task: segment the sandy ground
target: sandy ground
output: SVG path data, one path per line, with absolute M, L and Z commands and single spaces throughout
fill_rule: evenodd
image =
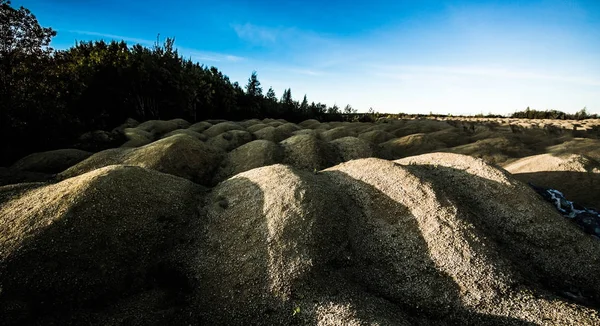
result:
M 296 124 L 282 120 L 206 121 L 191 124 L 183 120 L 135 122 L 131 120 L 109 132 L 123 135 L 123 146 L 95 152 L 67 149 L 32 154 L 0 170 L 0 312 L 6 325 L 198 325 L 600 325 L 600 240 L 567 219 L 527 184 L 560 190 L 567 199 L 587 207 L 600 207 L 600 120 L 571 121 L 470 118 L 439 119 L 386 120 L 370 123 L 304 121 Z M 107 132 L 95 131 L 84 137 L 86 148 L 102 148 L 101 138 L 88 136 Z

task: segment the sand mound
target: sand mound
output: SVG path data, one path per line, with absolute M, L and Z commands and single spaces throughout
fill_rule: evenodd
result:
M 237 174 L 256 168 L 279 163 L 283 160 L 283 149 L 277 144 L 271 141 L 265 140 L 255 140 L 239 147 L 230 152 L 222 162 L 218 171 L 215 177 L 215 184 Z
M 124 123 L 118 126 L 111 131 L 112 132 L 121 133 L 119 134 L 124 134 L 124 130 L 128 128 L 133 128 L 137 127 L 140 123 L 136 120 L 131 118 L 128 118 Z
M 327 122 L 328 123 L 319 123 L 321 124 L 311 126 L 313 130 L 314 129 L 317 130 L 321 132 L 334 128 L 332 124 Z
M 462 145 L 445 150 L 452 153 L 467 155 L 482 159 L 488 163 L 493 164 L 502 164 L 507 163 L 517 158 L 533 154 L 533 151 L 527 148 L 523 144 L 505 137 L 497 137 L 477 141 L 473 143 Z
M 141 129 L 135 128 L 128 128 L 124 130 L 124 134 L 127 141 L 120 146 L 124 148 L 129 148 L 138 147 L 146 145 L 150 143 L 154 140 L 154 135 L 150 132 Z
M 299 298 L 304 294 L 299 284 L 313 272 L 332 262 L 344 245 L 344 227 L 347 210 L 344 199 L 336 196 L 336 190 L 325 179 L 310 172 L 301 172 L 282 165 L 272 165 L 236 175 L 215 187 L 207 199 L 205 208 L 207 217 L 206 244 L 201 246 L 201 257 L 198 261 L 198 271 L 206 286 L 200 289 L 198 307 L 204 307 L 211 321 L 221 324 L 255 323 L 267 325 L 274 324 L 288 324 L 305 319 L 300 316 L 291 316 L 296 304 L 300 304 Z M 318 299 L 311 295 L 307 300 Z M 211 305 L 220 309 L 210 309 Z
M 262 121 L 258 119 L 249 119 L 251 120 L 247 120 L 239 122 L 240 125 L 246 128 L 247 128 L 254 125 L 258 124 L 262 124 Z
M 365 132 L 358 135 L 358 139 L 359 138 L 374 144 L 379 144 L 387 141 L 396 137 L 392 134 L 391 133 L 379 130 L 374 130 L 366 132 Z
M 340 138 L 349 137 L 353 137 L 357 135 L 357 133 L 345 126 L 341 126 L 325 131 L 324 130 L 321 134 L 321 138 L 326 141 L 332 141 Z
M 344 137 L 331 141 L 330 144 L 334 147 L 337 154 L 341 159 L 343 161 L 348 161 L 356 159 L 372 157 L 375 155 L 371 144 L 363 140 L 356 137 Z
M 253 140 L 253 136 L 249 132 L 240 130 L 230 130 L 211 138 L 207 142 L 207 144 L 217 149 L 225 151 L 230 151 L 236 148 Z
M 258 123 L 253 125 L 252 125 L 246 128 L 246 130 L 253 133 L 258 131 L 264 128 L 266 128 L 270 126 L 263 123 Z
M 558 155 L 565 154 L 573 154 L 584 155 L 589 157 L 597 161 L 600 161 L 600 139 L 592 139 L 576 138 L 547 148 L 546 151 L 550 153 Z
M 253 133 L 257 139 L 267 140 L 274 142 L 279 142 L 291 136 L 291 133 L 284 130 L 279 129 L 279 127 L 267 126 L 258 130 Z
M 302 129 L 292 133 L 293 137 L 295 135 L 311 135 L 315 137 L 320 138 L 321 137 L 319 132 L 317 130 L 311 129 Z
M 154 139 L 156 139 L 165 134 L 174 130 L 179 129 L 178 123 L 172 120 L 168 121 L 158 120 L 150 120 L 140 124 L 135 128 L 151 133 Z
M 109 132 L 101 130 L 97 130 L 95 131 L 87 132 L 83 134 L 79 137 L 77 142 L 74 147 L 87 151 L 93 152 L 105 149 L 116 146 L 125 141 L 125 137 L 122 132 L 117 131 Z
M 307 129 L 312 129 L 317 128 L 315 127 L 321 123 L 317 120 L 313 119 L 309 119 L 303 121 L 298 124 L 301 127 Z
M 178 130 L 179 129 L 185 129 L 191 126 L 191 124 L 187 121 L 183 119 L 177 118 L 179 119 L 175 119 L 169 120 L 167 121 L 176 124 Z
M 425 119 L 421 120 L 408 120 L 398 128 L 393 131 L 388 129 L 387 131 L 394 133 L 397 137 L 401 137 L 413 134 L 420 133 L 430 133 L 447 129 L 454 129 L 454 127 L 444 121 L 440 121 Z
M 398 120 L 394 120 L 392 121 L 386 121 L 370 124 L 369 128 L 366 128 L 363 132 L 378 130 L 392 133 L 399 128 L 403 126 L 405 122 L 403 121 Z
M 253 125 L 252 125 L 248 127 L 247 128 L 246 130 L 252 133 L 256 133 L 255 132 L 264 128 L 271 127 L 267 125 L 262 123 L 258 123 Z M 271 128 L 273 128 L 272 126 Z
M 284 158 L 283 162 L 298 168 L 312 171 L 315 170 L 319 170 L 331 166 L 339 162 L 340 160 L 335 154 L 335 149 L 329 144 L 318 139 L 314 136 L 310 135 L 297 135 L 286 139 L 280 143 L 284 150 Z
M 205 121 L 201 121 L 194 124 L 187 128 L 188 130 L 193 131 L 200 133 L 201 133 L 213 126 L 214 125 L 210 123 Z
M 382 157 L 389 159 L 396 159 L 430 152 L 447 147 L 447 145 L 441 141 L 427 134 L 421 133 L 417 134 L 413 134 L 399 138 L 392 139 L 379 145 Z
M 301 130 L 301 128 L 295 124 L 291 123 L 285 123 L 277 127 L 277 129 L 279 132 L 291 135 L 292 133 L 296 131 Z
M 110 166 L 55 184 L 20 192 L 15 198 L 0 207 L 0 284 L 2 291 L 0 298 L 0 314 L 5 325 L 30 324 L 44 325 L 85 324 L 119 324 L 128 319 L 144 324 L 159 322 L 157 312 L 170 324 L 188 323 L 190 314 L 177 302 L 183 300 L 193 281 L 186 276 L 186 253 L 194 239 L 189 231 L 199 222 L 196 208 L 202 188 L 187 180 L 138 167 Z M 16 190 L 3 186 L 0 194 Z M 98 320 L 99 315 L 105 318 Z
M 283 125 L 285 123 L 278 121 L 273 121 L 269 122 L 264 122 L 269 126 L 271 126 L 276 128 Z
M 83 161 L 59 174 L 62 179 L 76 176 L 105 166 L 118 164 L 138 166 L 182 177 L 201 184 L 210 184 L 212 174 L 219 164 L 221 157 L 221 152 L 190 136 L 182 134 L 165 138 L 142 147 L 131 149 L 110 149 L 95 154 Z
M 206 141 L 208 138 L 207 136 L 201 133 L 188 129 L 179 129 L 172 131 L 162 136 L 161 139 L 170 137 L 174 135 L 183 134 L 184 134 L 202 141 Z
M 76 149 L 62 149 L 31 154 L 19 160 L 13 164 L 11 168 L 16 170 L 46 173 L 57 173 L 62 171 L 87 158 L 92 155 L 92 153 Z
M 586 235 L 557 213 L 532 190 L 503 172 L 470 157 L 445 153 L 424 155 L 399 161 L 401 165 L 378 159 L 355 160 L 314 174 L 279 165 L 264 167 L 236 175 L 214 188 L 206 202 L 207 226 L 197 265 L 199 277 L 208 285 L 200 290 L 198 306 L 209 320 L 222 324 L 258 323 L 263 324 L 388 324 L 393 325 L 432 324 L 523 325 L 528 324 L 592 324 L 600 322 L 597 312 L 585 305 L 598 306 L 600 259 L 600 242 Z
M 233 122 L 222 122 L 212 126 L 204 131 L 204 134 L 210 137 L 213 137 L 230 130 L 240 130 L 244 131 L 244 128 L 238 124 Z
M 49 174 L 44 173 L 24 171 L 12 169 L 10 168 L 0 167 L 0 187 L 2 186 L 16 184 L 20 183 L 43 182 L 51 180 L 54 176 Z
M 573 154 L 565 154 L 560 156 L 556 156 L 551 154 L 541 154 L 520 159 L 504 167 L 508 171 L 512 173 L 516 178 L 525 182 L 530 182 L 537 186 L 556 189 L 561 191 L 570 200 L 582 205 L 596 208 L 600 207 L 600 199 L 598 195 L 600 192 L 600 163 L 585 156 Z

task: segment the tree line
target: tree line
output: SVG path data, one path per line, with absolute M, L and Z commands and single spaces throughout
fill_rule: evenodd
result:
M 99 41 L 79 42 L 65 50 L 54 50 L 49 45 L 56 32 L 50 28 L 40 26 L 35 16 L 27 8 L 13 8 L 9 0 L 0 0 L 0 107 L 1 165 L 29 152 L 70 145 L 84 131 L 113 128 L 129 118 L 140 120 L 183 118 L 191 122 L 209 119 L 239 120 L 253 118 L 282 118 L 292 122 L 311 118 L 321 120 L 342 120 L 342 113 L 357 113 L 350 105 L 341 110 L 337 105 L 329 107 L 321 103 L 309 102 L 305 94 L 302 101 L 295 100 L 289 87 L 279 99 L 271 87 L 264 93 L 256 72 L 252 73 L 245 86 L 233 81 L 216 68 L 203 65 L 183 57 L 174 46 L 174 39 L 168 38 L 149 47 L 138 44 L 130 46 L 123 41 Z
M 569 114 L 561 111 L 555 110 L 533 110 L 528 107 L 523 111 L 518 111 L 512 114 L 510 118 L 535 119 L 548 119 L 571 120 L 598 119 L 598 114 L 589 114 L 586 107 L 574 114 Z

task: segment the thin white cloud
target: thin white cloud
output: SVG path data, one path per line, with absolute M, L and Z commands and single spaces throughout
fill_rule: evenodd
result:
M 238 56 L 227 54 L 218 53 L 206 51 L 200 51 L 195 49 L 191 49 L 179 47 L 177 48 L 179 52 L 182 56 L 200 62 L 206 61 L 215 62 L 235 62 L 233 63 L 240 62 L 246 60 L 245 58 Z
M 333 39 L 309 30 L 301 30 L 297 28 L 280 26 L 276 27 L 268 27 L 255 25 L 250 23 L 244 24 L 232 24 L 230 25 L 240 39 L 255 45 L 271 46 L 274 45 L 284 45 L 289 51 L 289 47 L 312 49 L 327 45 L 334 45 L 338 43 Z
M 68 30 L 68 32 L 83 35 L 95 36 L 99 37 L 112 39 L 117 40 L 121 40 L 129 42 L 138 43 L 144 45 L 148 45 L 150 46 L 155 44 L 156 40 L 150 40 L 130 37 L 111 34 L 95 32 L 90 31 L 72 30 Z
M 242 25 L 238 24 L 231 25 L 239 38 L 252 43 L 262 44 L 266 44 L 273 43 L 277 42 L 286 31 L 282 29 L 274 29 L 258 26 L 251 24 L 247 23 Z

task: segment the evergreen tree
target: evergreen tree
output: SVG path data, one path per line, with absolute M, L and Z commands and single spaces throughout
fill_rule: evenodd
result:
M 308 103 L 306 94 L 305 93 L 302 103 L 300 105 L 300 109 L 303 114 L 308 113 Z
M 353 108 L 352 107 L 349 103 L 344 109 L 344 114 L 353 114 L 357 112 L 357 110 Z
M 269 101 L 277 102 L 277 100 L 275 92 L 272 88 L 273 87 L 269 87 L 269 88 L 266 95 L 266 99 L 271 100 Z
M 260 87 L 260 83 L 258 80 L 256 71 L 253 71 L 250 78 L 248 79 L 248 83 L 246 86 L 246 93 L 249 95 L 253 97 L 261 97 L 262 95 L 262 88 Z

